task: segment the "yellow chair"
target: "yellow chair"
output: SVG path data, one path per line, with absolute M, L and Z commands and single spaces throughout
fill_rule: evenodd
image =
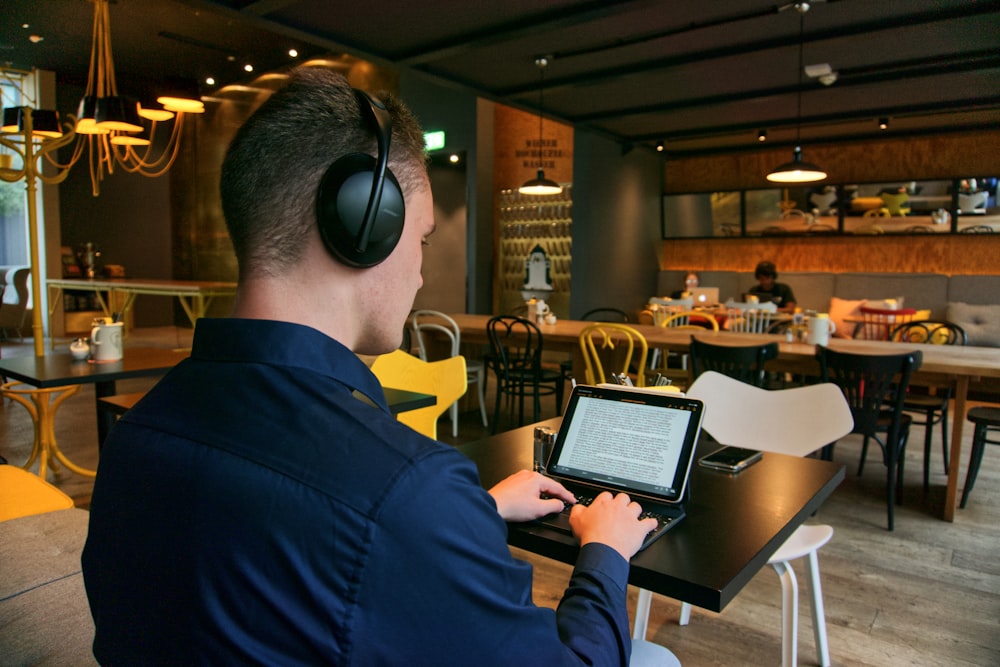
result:
M 911 209 L 909 205 L 909 195 L 905 193 L 891 194 L 893 193 L 881 193 L 880 198 L 882 199 L 883 205 L 889 212 L 890 216 L 904 216 L 910 213 Z
M 465 359 L 462 355 L 432 362 L 426 362 L 402 350 L 397 350 L 377 357 L 370 368 L 383 386 L 435 395 L 436 405 L 400 413 L 397 419 L 416 431 L 437 440 L 437 422 L 440 415 L 447 411 L 452 404 L 465 394 L 467 387 L 467 376 Z
M 605 364 L 610 372 L 629 374 L 633 359 L 638 351 L 638 358 L 635 365 L 635 386 L 645 387 L 645 369 L 648 353 L 647 341 L 641 333 L 627 325 L 615 323 L 597 323 L 584 328 L 578 337 L 586 368 L 585 372 L 586 382 L 592 385 L 608 382 L 605 372 Z
M 697 330 L 705 330 L 707 327 L 714 331 L 719 331 L 719 327 L 718 322 L 712 314 L 706 312 L 696 311 L 683 311 L 672 315 L 659 324 L 666 328 L 673 328 Z
M 35 475 L 13 465 L 0 465 L 0 521 L 4 521 L 64 509 L 72 508 L 74 504 L 71 498 L 59 489 Z
M 39 463 L 38 477 L 45 479 L 49 465 L 56 472 L 60 463 L 76 474 L 92 477 L 96 475 L 95 471 L 83 468 L 71 462 L 58 447 L 54 427 L 55 415 L 61 403 L 79 391 L 81 385 L 70 385 L 47 388 L 35 388 L 16 381 L 11 381 L 0 386 L 0 394 L 21 404 L 29 413 L 32 419 L 34 428 L 34 439 L 32 451 L 23 468 L 29 469 L 37 459 Z

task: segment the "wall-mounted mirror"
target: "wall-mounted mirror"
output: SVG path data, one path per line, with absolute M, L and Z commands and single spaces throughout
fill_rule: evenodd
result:
M 737 191 L 723 192 L 665 195 L 662 199 L 662 238 L 703 238 L 741 235 L 741 193 Z
M 998 177 L 968 177 L 959 179 L 957 189 L 956 228 L 959 233 L 1000 233 L 1000 208 L 997 203 L 998 185 Z

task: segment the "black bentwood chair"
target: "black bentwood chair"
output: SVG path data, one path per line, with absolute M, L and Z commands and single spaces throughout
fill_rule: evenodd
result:
M 540 396 L 551 395 L 555 397 L 557 414 L 561 414 L 564 378 L 561 372 L 542 366 L 543 339 L 538 327 L 529 320 L 509 315 L 491 317 L 487 324 L 487 333 L 490 345 L 490 362 L 497 376 L 497 389 L 492 432 L 496 432 L 502 396 L 518 400 L 518 425 L 524 425 L 524 399 L 529 396 L 533 402 L 533 422 L 540 419 Z
M 923 416 L 923 421 L 913 420 L 912 424 L 925 427 L 924 456 L 924 473 L 923 482 L 925 492 L 929 490 L 929 475 L 931 443 L 934 425 L 940 423 L 941 427 L 943 462 L 945 475 L 949 472 L 948 422 L 950 401 L 953 393 L 951 388 L 937 388 L 933 394 L 927 387 L 911 387 L 904 403 L 904 411 L 918 413 Z M 958 325 L 952 323 L 925 320 L 904 323 L 893 330 L 890 334 L 890 340 L 896 342 L 945 345 L 967 345 L 967 337 L 965 331 Z
M 767 376 L 764 367 L 765 362 L 778 356 L 778 343 L 771 343 L 749 346 L 733 346 L 709 344 L 692 337 L 690 348 L 692 375 L 695 380 L 706 371 L 714 371 L 753 386 L 766 389 Z
M 880 445 L 887 470 L 887 500 L 888 530 L 894 530 L 894 504 L 901 501 L 901 488 L 905 450 L 911 419 L 902 409 L 911 375 L 922 364 L 922 354 L 918 351 L 894 355 L 867 355 L 838 352 L 818 345 L 817 356 L 823 381 L 836 383 L 844 393 L 854 419 L 853 432 L 863 436 L 862 464 L 867 453 L 868 440 L 873 439 Z M 824 458 L 831 459 L 834 445 L 830 444 L 824 451 Z

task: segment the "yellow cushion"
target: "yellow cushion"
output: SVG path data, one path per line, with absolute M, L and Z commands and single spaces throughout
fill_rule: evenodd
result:
M 12 519 L 58 510 L 72 508 L 74 504 L 71 498 L 60 490 L 39 477 L 13 465 L 0 465 L 0 521 Z

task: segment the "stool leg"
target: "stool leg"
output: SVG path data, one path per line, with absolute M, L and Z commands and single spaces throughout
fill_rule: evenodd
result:
M 639 588 L 632 639 L 635 640 L 644 640 L 647 633 L 652 594 L 648 589 Z
M 782 587 L 782 667 L 795 667 L 797 660 L 797 618 L 798 614 L 797 603 L 798 598 L 797 581 L 793 570 L 787 562 L 777 562 L 771 564 L 780 578 Z
M 817 551 L 813 550 L 808 555 L 809 575 L 810 573 L 811 604 L 813 615 L 813 626 L 818 659 L 821 667 L 831 667 L 825 620 L 825 614 L 819 568 Z
M 967 475 L 960 504 L 960 508 L 965 508 L 967 501 L 975 482 L 984 453 L 987 430 L 987 424 L 978 423 L 975 428 Z

